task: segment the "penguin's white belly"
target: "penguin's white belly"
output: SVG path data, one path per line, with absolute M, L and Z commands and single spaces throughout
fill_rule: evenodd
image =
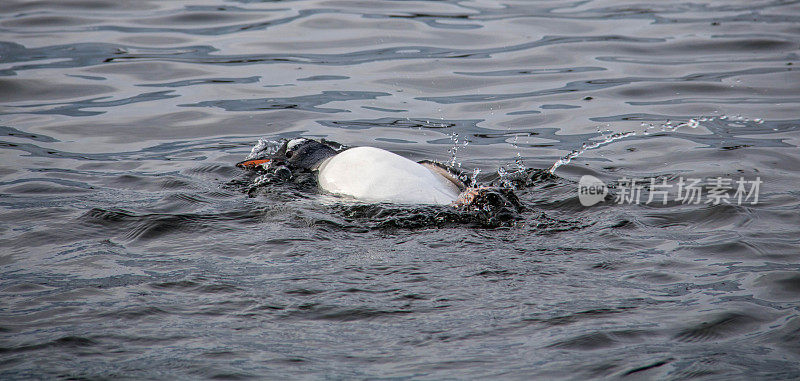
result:
M 319 167 L 319 185 L 323 190 L 333 194 L 349 196 L 367 202 L 380 202 L 410 204 L 449 204 L 457 199 L 459 194 L 458 187 L 450 181 L 432 172 L 420 164 L 388 151 L 372 147 L 357 147 L 346 150 L 327 160 Z

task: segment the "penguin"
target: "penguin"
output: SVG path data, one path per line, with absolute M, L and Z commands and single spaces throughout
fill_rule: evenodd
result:
M 442 165 L 429 161 L 417 162 L 380 148 L 366 146 L 337 150 L 327 143 L 305 138 L 296 138 L 283 142 L 278 151 L 271 155 L 263 155 L 238 163 L 237 167 L 249 169 L 265 168 L 282 165 L 293 171 L 310 171 L 315 174 L 319 188 L 326 193 L 350 198 L 367 203 L 384 203 L 418 205 L 466 205 L 473 200 L 482 188 L 468 188 L 455 172 Z

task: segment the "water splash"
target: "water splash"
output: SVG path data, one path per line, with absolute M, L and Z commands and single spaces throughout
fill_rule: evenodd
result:
M 499 167 L 497 171 L 501 185 L 506 188 L 515 189 L 514 182 L 525 179 L 528 175 L 527 167 L 524 164 L 521 156 L 518 152 L 514 162 L 515 163 L 510 163 L 507 168 L 504 166 Z
M 251 151 L 244 160 L 250 160 L 258 158 L 266 154 L 273 154 L 277 149 L 280 143 L 276 141 L 269 140 L 264 138 L 259 138 L 258 142 L 252 147 Z
M 601 135 L 602 139 L 591 143 L 585 143 L 578 149 L 574 150 L 554 163 L 548 171 L 551 175 L 560 167 L 568 163 L 588 150 L 594 149 L 608 144 L 612 142 L 636 135 L 640 133 L 646 136 L 651 134 L 653 129 L 658 129 L 662 132 L 674 132 L 681 128 L 688 127 L 694 129 L 698 127 L 704 122 L 712 122 L 717 119 L 722 120 L 733 120 L 745 122 L 754 122 L 758 124 L 763 124 L 764 120 L 760 118 L 751 119 L 738 115 L 734 116 L 722 115 L 717 117 L 711 116 L 709 117 L 703 116 L 696 118 L 691 118 L 685 122 L 674 122 L 668 119 L 665 123 L 657 124 L 644 122 L 640 125 L 644 128 L 641 132 L 631 131 L 622 132 L 605 135 L 598 126 L 598 131 Z
M 450 137 L 452 144 L 451 148 L 448 151 L 451 156 L 450 160 L 448 163 L 450 167 L 455 168 L 461 168 L 461 162 L 457 162 L 457 153 L 460 147 L 460 141 L 458 133 L 453 132 Z M 469 142 L 465 140 L 462 146 L 466 146 Z
M 574 150 L 554 163 L 548 171 L 551 175 L 561 166 L 569 163 L 573 159 L 579 156 L 588 150 L 593 149 L 630 136 L 636 135 L 636 131 L 629 131 L 625 132 L 621 132 L 612 134 L 604 137 L 604 139 L 590 144 L 584 143 L 580 149 Z
M 477 179 L 481 171 L 480 168 L 476 168 L 478 167 L 474 168 L 473 172 L 469 180 L 469 184 L 472 184 L 473 187 L 476 183 L 477 185 Z

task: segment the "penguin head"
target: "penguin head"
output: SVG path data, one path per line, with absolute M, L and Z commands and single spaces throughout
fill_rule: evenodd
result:
M 315 140 L 304 138 L 294 138 L 296 139 L 286 140 L 274 154 L 262 156 L 244 161 L 237 164 L 237 167 L 253 169 L 259 167 L 266 168 L 281 165 L 285 166 L 292 170 L 301 170 L 312 171 L 317 169 L 324 160 L 339 153 L 329 145 Z

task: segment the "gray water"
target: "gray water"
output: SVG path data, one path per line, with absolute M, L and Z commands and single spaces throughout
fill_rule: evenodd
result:
M 295 1 L 2 1 L 0 13 L 0 379 L 205 378 L 589 379 L 800 379 L 800 208 L 798 203 L 800 124 L 800 2 L 796 1 Z M 309 187 L 248 185 L 253 178 L 234 167 L 260 138 L 275 141 L 299 136 L 330 139 L 350 146 L 372 145 L 412 158 L 452 162 L 469 174 L 478 167 L 482 181 L 499 182 L 497 172 L 525 174 L 515 192 L 525 210 L 498 224 L 445 208 L 339 204 Z M 622 189 L 613 185 L 606 201 L 586 208 L 578 200 L 577 183 L 586 174 L 612 185 L 622 178 L 655 178 L 675 184 L 680 177 L 762 179 L 758 204 L 616 203 Z M 549 176 L 541 174 L 570 152 L 627 131 L 635 134 L 583 152 Z M 698 121 L 697 128 L 673 126 Z

